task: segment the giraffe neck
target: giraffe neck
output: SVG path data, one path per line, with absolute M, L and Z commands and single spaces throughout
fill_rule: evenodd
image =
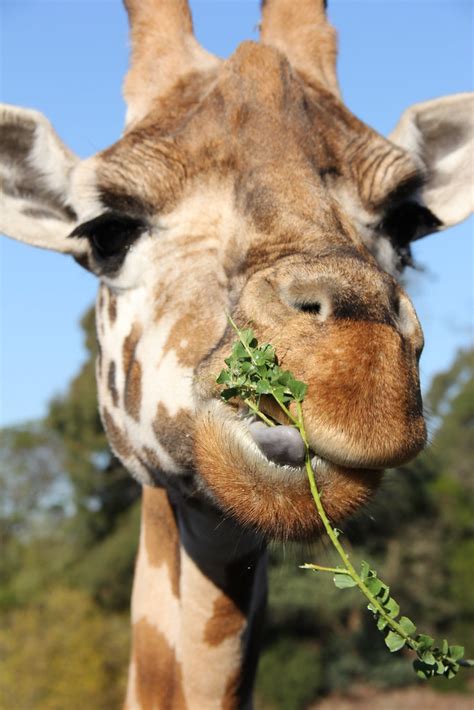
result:
M 266 553 L 261 540 L 220 516 L 216 510 L 174 498 L 172 503 L 165 490 L 145 487 L 143 491 L 142 524 L 132 600 L 133 645 L 126 705 L 127 710 L 155 708 L 161 710 L 236 708 L 250 708 L 252 688 L 257 664 L 260 636 L 266 597 Z

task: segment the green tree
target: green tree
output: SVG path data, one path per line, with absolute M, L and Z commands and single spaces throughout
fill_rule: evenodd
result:
M 73 378 L 65 394 L 52 401 L 45 424 L 60 437 L 64 448 L 65 466 L 73 488 L 73 496 L 76 509 L 75 533 L 87 547 L 105 537 L 113 530 L 118 519 L 139 497 L 139 486 L 110 451 L 99 416 L 95 378 L 95 363 L 97 352 L 94 312 L 92 308 L 84 316 L 81 322 L 88 357 L 77 376 Z
M 124 696 L 128 648 L 128 624 L 125 618 L 101 613 L 87 594 L 79 591 L 56 587 L 36 602 L 3 616 L 0 631 L 0 656 L 2 663 L 0 678 L 0 710 L 82 710 L 87 707 L 102 710 L 120 707 Z

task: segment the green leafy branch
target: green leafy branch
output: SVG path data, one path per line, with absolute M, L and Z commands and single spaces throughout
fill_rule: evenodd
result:
M 324 527 L 344 566 L 339 567 L 328 567 L 307 563 L 301 568 L 333 574 L 334 585 L 340 589 L 358 587 L 368 602 L 368 609 L 373 615 L 378 628 L 385 636 L 385 643 L 392 653 L 406 647 L 414 651 L 417 657 L 413 664 L 416 672 L 422 679 L 437 676 L 454 677 L 461 666 L 474 666 L 474 661 L 464 659 L 464 650 L 463 646 L 449 645 L 445 639 L 440 646 L 435 645 L 434 639 L 427 635 L 418 633 L 415 625 L 407 616 L 400 616 L 400 607 L 390 594 L 390 588 L 377 575 L 367 562 L 362 561 L 359 573 L 351 562 L 339 539 L 340 533 L 331 523 L 324 510 L 319 493 L 311 460 L 311 453 L 303 420 L 302 406 L 308 385 L 295 379 L 292 374 L 279 366 L 274 347 L 269 344 L 259 345 L 251 329 L 240 330 L 229 316 L 229 321 L 237 335 L 231 354 L 225 361 L 226 367 L 218 376 L 217 383 L 224 385 L 220 395 L 226 402 L 234 398 L 242 400 L 252 412 L 270 426 L 276 426 L 275 422 L 260 409 L 261 397 L 267 396 L 273 399 L 300 433 L 305 447 L 305 467 L 312 496 Z M 295 412 L 290 411 L 290 405 L 294 405 Z

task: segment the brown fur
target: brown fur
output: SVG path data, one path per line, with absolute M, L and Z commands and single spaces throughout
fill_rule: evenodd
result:
M 193 456 L 193 418 L 189 410 L 183 409 L 174 416 L 170 416 L 165 406 L 160 403 L 157 409 L 157 413 L 153 425 L 153 429 L 156 437 L 159 442 L 173 457 L 180 465 L 188 465 Z M 187 431 L 186 436 L 176 439 L 176 427 L 183 431 Z
M 127 413 L 138 422 L 139 419 L 142 391 L 142 368 L 140 362 L 135 358 L 136 349 L 141 334 L 141 330 L 138 326 L 133 326 L 123 345 L 123 368 L 125 375 L 124 403 Z
M 117 456 L 126 461 L 132 456 L 133 449 L 132 448 L 129 440 L 121 428 L 114 422 L 113 418 L 107 409 L 103 407 L 102 412 L 102 421 L 109 441 L 113 449 Z
M 116 366 L 113 360 L 109 365 L 107 380 L 108 380 L 108 387 L 112 400 L 113 406 L 117 407 L 119 402 L 119 398 L 118 391 L 116 385 Z
M 175 596 L 179 597 L 180 592 L 179 585 L 180 567 L 179 544 L 179 536 L 174 513 L 164 489 L 144 487 L 142 501 L 143 526 L 145 542 L 145 546 L 150 564 L 156 568 L 163 564 L 167 565 L 172 590 Z
M 236 707 L 238 707 L 238 691 L 241 678 L 241 674 L 240 669 L 234 673 L 230 676 L 225 689 L 224 696 L 222 700 L 222 710 L 235 710 Z
M 217 646 L 223 642 L 226 638 L 235 636 L 241 631 L 245 621 L 245 615 L 226 594 L 222 594 L 214 603 L 213 615 L 207 623 L 204 634 L 204 642 L 212 646 Z
M 262 6 L 262 17 L 261 34 L 262 40 L 279 48 L 284 52 L 294 67 L 306 72 L 328 88 L 335 94 L 339 93 L 336 71 L 337 43 L 337 38 L 335 30 L 327 21 L 323 0 L 285 0 L 281 1 L 267 0 Z
M 116 296 L 112 293 L 110 291 L 109 295 L 108 312 L 110 323 L 113 325 L 115 322 L 117 315 L 117 300 Z
M 145 619 L 142 619 L 133 626 L 133 648 L 132 657 L 136 670 L 136 693 L 140 709 L 145 710 L 152 710 L 157 707 L 161 710 L 185 710 L 187 706 L 185 700 L 183 691 L 181 669 L 176 660 L 174 651 L 169 645 L 163 635 Z

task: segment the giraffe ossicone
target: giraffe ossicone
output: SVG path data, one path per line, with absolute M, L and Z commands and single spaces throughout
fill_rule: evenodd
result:
M 244 42 L 225 62 L 214 57 L 196 43 L 186 0 L 125 0 L 131 27 L 131 66 L 124 85 L 128 109 L 125 133 L 114 145 L 81 162 L 62 143 L 47 120 L 35 111 L 7 106 L 0 108 L 2 196 L 0 231 L 23 242 L 69 254 L 98 277 L 97 330 L 100 352 L 96 368 L 101 414 L 112 449 L 144 487 L 142 529 L 133 596 L 133 649 L 127 700 L 128 708 L 249 708 L 265 597 L 265 540 L 316 537 L 320 527 L 294 441 L 290 441 L 284 419 L 271 435 L 250 424 L 245 408 L 222 403 L 216 379 L 234 338 L 226 312 L 241 326 L 251 325 L 260 341 L 273 343 L 283 366 L 309 385 L 302 411 L 326 511 L 336 523 L 370 498 L 385 468 L 406 462 L 422 449 L 426 437 L 417 366 L 424 340 L 417 316 L 397 277 L 410 262 L 410 242 L 463 220 L 472 210 L 473 96 L 462 94 L 419 104 L 407 110 L 388 140 L 353 116 L 340 99 L 336 75 L 336 38 L 321 0 L 267 0 L 262 7 L 261 42 Z

